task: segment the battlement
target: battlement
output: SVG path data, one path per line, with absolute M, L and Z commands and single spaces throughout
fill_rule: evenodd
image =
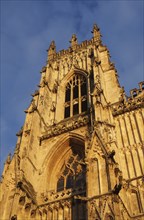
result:
M 130 97 L 133 98 L 134 98 L 140 95 L 144 90 L 144 81 L 143 81 L 139 83 L 139 88 L 137 88 L 139 89 L 135 88 L 131 90 L 130 91 Z
M 126 112 L 128 112 L 132 110 L 138 109 L 142 107 L 144 107 L 144 81 L 143 81 L 139 83 L 139 89 L 135 88 L 131 90 L 130 91 L 130 96 L 128 97 L 126 97 L 124 93 L 123 93 L 122 97 L 121 97 L 119 102 L 114 104 L 113 107 L 113 114 L 114 116 L 122 114 Z
M 57 52 L 56 51 L 56 46 L 54 41 L 52 41 L 47 51 L 48 53 L 48 61 L 50 61 L 56 59 L 57 59 L 63 56 L 68 55 L 76 51 L 77 51 L 77 52 L 87 48 L 88 46 L 93 45 L 97 45 L 95 46 L 102 45 L 100 30 L 96 24 L 95 26 L 94 24 L 93 29 L 91 32 L 93 33 L 93 35 L 92 39 L 83 41 L 82 43 L 78 44 L 76 35 L 74 33 L 72 36 L 71 40 L 69 41 L 71 44 L 69 48 L 65 50 L 61 50 Z
M 93 39 L 89 40 L 86 40 L 81 43 L 76 45 L 75 49 L 74 49 L 71 47 L 67 48 L 69 49 L 63 50 L 65 49 L 61 50 L 54 55 L 53 58 L 54 59 L 60 58 L 62 56 L 71 54 L 73 51 L 77 51 L 83 49 L 85 49 L 87 46 L 92 45 L 93 45 L 94 41 Z

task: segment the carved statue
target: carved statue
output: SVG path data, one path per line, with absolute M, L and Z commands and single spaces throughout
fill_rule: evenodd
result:
M 124 92 L 124 88 L 123 86 L 120 90 L 120 94 L 119 101 L 123 104 L 125 104 L 126 100 L 125 91 Z
M 77 38 L 75 34 L 73 34 L 71 40 L 70 39 L 71 47 L 73 47 L 77 45 Z

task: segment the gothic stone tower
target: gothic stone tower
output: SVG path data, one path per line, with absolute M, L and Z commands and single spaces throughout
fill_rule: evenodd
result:
M 93 26 L 93 38 L 78 44 L 76 35 L 72 35 L 71 44 L 67 50 L 57 52 L 54 40 L 50 45 L 48 52 L 48 58 L 46 66 L 42 67 L 39 89 L 33 94 L 33 98 L 29 107 L 25 110 L 26 116 L 25 122 L 21 130 L 17 133 L 18 139 L 13 157 L 8 156 L 4 168 L 1 184 L 0 207 L 1 205 L 0 214 L 2 220 L 27 220 L 29 219 L 38 220 L 124 220 L 135 219 L 140 220 L 144 219 L 144 202 L 143 198 L 144 194 L 143 157 L 144 135 L 144 126 L 143 122 L 144 116 L 144 82 L 139 83 L 139 89 L 131 90 L 131 97 L 126 97 L 123 87 L 119 85 L 117 72 L 114 65 L 110 60 L 110 56 L 107 47 L 102 44 L 100 31 L 96 24 Z

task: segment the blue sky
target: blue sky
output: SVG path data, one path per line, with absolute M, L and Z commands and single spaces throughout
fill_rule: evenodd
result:
M 98 1 L 94 0 L 90 1 L 86 0 L 44 1 L 16 0 L 1 0 L 1 23 L 0 27 L 1 31 L 1 54 L 0 58 L 1 66 L 0 72 L 1 76 L 1 144 L 1 168 L 9 152 L 13 153 L 17 138 L 16 134 L 24 123 L 25 115 L 24 111 L 28 106 L 31 100 L 31 95 L 37 88 L 40 78 L 39 72 L 46 62 L 47 54 L 46 50 L 52 40 L 55 40 L 58 51 L 69 47 L 69 41 L 73 33 L 77 35 L 79 43 L 92 37 L 91 31 L 94 22 L 100 27 L 103 38 L 103 42 L 109 49 L 111 56 L 111 61 L 115 63 L 118 73 L 121 85 L 124 86 L 128 96 L 130 89 L 137 87 L 139 82 L 144 80 L 144 70 L 143 66 L 144 54 L 144 37 L 143 33 L 144 19 L 144 5 L 143 0 L 132 0 Z

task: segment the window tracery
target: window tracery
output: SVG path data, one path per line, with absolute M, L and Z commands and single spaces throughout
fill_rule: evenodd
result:
M 85 165 L 82 158 L 77 154 L 72 154 L 68 160 L 67 163 L 64 164 L 62 171 L 58 179 L 57 186 L 57 192 L 64 191 L 62 190 L 69 189 L 74 189 L 80 187 L 84 188 L 85 186 Z
M 82 76 L 84 75 L 75 74 L 69 81 L 66 86 L 65 97 L 65 113 L 64 117 L 66 118 L 71 117 L 77 114 L 79 114 L 86 111 L 87 109 L 87 84 L 86 77 Z

